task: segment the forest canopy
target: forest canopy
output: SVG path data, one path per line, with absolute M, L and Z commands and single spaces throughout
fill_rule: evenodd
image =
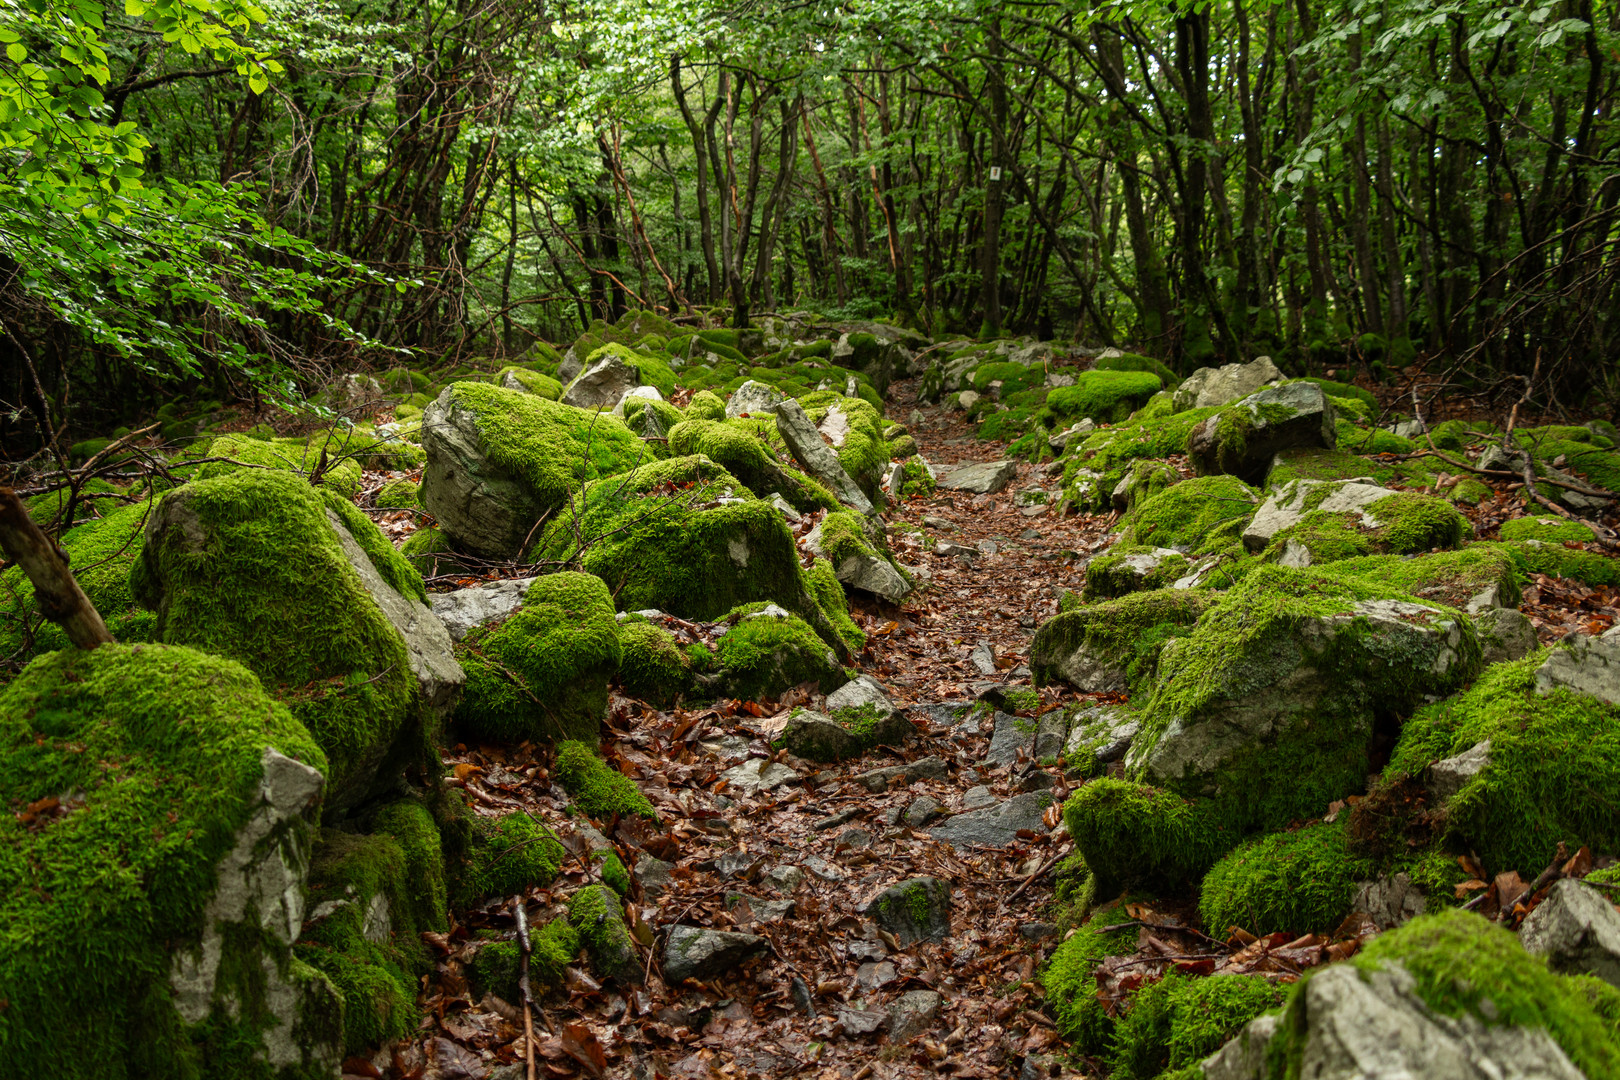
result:
M 173 394 L 177 378 L 219 395 L 295 402 L 346 369 L 504 359 L 640 307 L 693 323 L 738 325 L 777 309 L 892 320 L 936 336 L 1014 334 L 1133 346 L 1181 369 L 1269 354 L 1293 371 L 1359 364 L 1374 374 L 1432 357 L 1452 380 L 1517 394 L 1537 363 L 1551 407 L 1594 407 L 1613 398 L 1620 225 L 1617 8 L 1586 0 L 1508 5 L 1482 2 L 1054 4 L 858 0 L 846 4 L 594 2 L 560 5 L 461 0 L 318 2 L 5 0 L 0 42 L 0 438 L 14 455 L 65 429 L 137 419 Z

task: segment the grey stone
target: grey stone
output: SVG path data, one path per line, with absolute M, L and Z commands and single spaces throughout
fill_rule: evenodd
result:
M 818 856 L 810 855 L 802 858 L 802 864 L 805 870 L 823 881 L 836 882 L 844 880 L 845 874 L 835 866 Z
M 764 856 L 757 852 L 732 851 L 721 854 L 714 861 L 714 870 L 722 880 L 737 878 L 747 879 L 763 860 Z
M 1020 756 L 1020 751 L 1024 751 L 1026 756 L 1033 747 L 1035 736 L 1035 721 L 998 711 L 994 717 L 994 728 L 990 744 L 983 763 L 1004 766 L 1016 762 Z
M 838 1005 L 835 1009 L 835 1019 L 846 1037 L 860 1037 L 872 1034 L 881 1029 L 886 1021 L 886 1013 L 855 1009 Z
M 833 449 L 829 447 L 797 401 L 786 399 L 776 409 L 776 426 L 788 448 L 805 472 L 828 486 L 839 501 L 862 514 L 874 513 L 873 504 L 845 470 Z
M 799 779 L 799 774 L 787 766 L 757 758 L 751 759 L 722 773 L 720 778 L 725 780 L 734 788 L 746 795 L 767 791 Z
M 1263 390 L 1202 421 L 1190 431 L 1187 443 L 1188 458 L 1198 475 L 1227 473 L 1256 484 L 1262 481 L 1278 451 L 1300 447 L 1335 448 L 1337 436 L 1334 408 L 1317 384 L 1300 382 Z M 1232 413 L 1240 413 L 1248 429 L 1239 446 L 1218 437 L 1220 423 Z
M 1040 941 L 1056 936 L 1058 929 L 1055 924 L 1047 922 L 1032 922 L 1020 924 L 1019 929 L 1020 936 L 1027 940 L 1034 941 Z
M 1490 766 L 1491 754 L 1491 740 L 1484 740 L 1457 755 L 1432 762 L 1428 771 L 1427 790 L 1436 804 L 1447 802 L 1480 773 Z
M 633 871 L 644 898 L 655 901 L 673 888 L 672 865 L 647 854 L 643 854 L 636 863 Z
M 1056 786 L 1057 780 L 1053 775 L 1044 769 L 1036 767 L 1030 767 L 1021 775 L 1017 779 L 1014 785 L 1014 791 L 1021 792 L 1044 791 Z
M 907 1042 L 931 1028 L 935 1022 L 943 1004 L 943 996 L 937 992 L 929 990 L 912 990 L 900 995 L 888 1008 L 888 1032 L 891 1043 L 900 1044 Z
M 911 724 L 897 711 L 878 715 L 874 723 L 859 736 L 825 713 L 795 708 L 774 742 L 797 756 L 820 762 L 840 761 L 859 756 L 868 748 L 876 745 L 901 743 L 912 733 Z
M 827 695 L 826 708 L 830 712 L 848 708 L 861 708 L 869 705 L 882 717 L 892 716 L 898 711 L 879 682 L 871 676 L 863 674 Z
M 802 882 L 804 877 L 804 872 L 796 866 L 781 866 L 768 868 L 761 873 L 761 880 L 784 893 L 793 893 Z
M 1255 393 L 1268 383 L 1282 379 L 1283 375 L 1269 357 L 1261 357 L 1247 364 L 1233 363 L 1217 368 L 1200 368 L 1191 373 L 1174 392 L 1172 401 L 1175 412 L 1226 405 Z
M 978 392 L 971 390 L 964 390 L 959 393 L 954 400 L 955 406 L 963 411 L 970 411 L 973 407 L 980 400 L 981 396 Z
M 964 811 L 971 811 L 994 805 L 999 801 L 986 785 L 977 785 L 967 789 L 962 798 L 962 804 Z
M 980 495 L 996 494 L 1005 489 L 1017 473 L 1017 463 L 1008 460 L 971 464 L 950 469 L 938 479 L 938 488 Z
M 886 959 L 889 954 L 883 944 L 875 940 L 853 939 L 845 942 L 844 951 L 847 957 L 858 962 L 866 961 L 874 962 Z
M 507 616 L 520 606 L 525 592 L 534 578 L 519 578 L 494 582 L 479 586 L 429 596 L 433 611 L 454 641 L 461 641 L 474 629 Z
M 688 978 L 708 979 L 725 973 L 764 951 L 766 944 L 765 939 L 757 935 L 678 925 L 670 928 L 665 946 L 663 969 L 666 982 L 676 985 Z
M 1042 716 L 1037 723 L 1036 732 L 1032 748 L 1032 756 L 1037 762 L 1055 758 L 1061 754 L 1065 744 L 1068 727 L 1068 720 L 1063 709 L 1056 709 Z
M 1325 512 L 1356 514 L 1360 526 L 1370 529 L 1379 527 L 1381 523 L 1366 509 L 1370 504 L 1398 493 L 1374 484 L 1357 481 L 1320 481 L 1301 480 L 1290 482 L 1268 496 L 1245 529 L 1241 540 L 1250 551 L 1258 552 L 1268 546 L 1275 534 L 1296 524 L 1308 513 L 1307 500 L 1321 496 L 1321 503 L 1313 508 Z M 1319 489 L 1329 489 L 1324 498 Z
M 726 907 L 734 916 L 747 923 L 779 923 L 794 915 L 795 903 L 792 899 L 769 900 L 738 893 L 731 893 L 726 896 Z
M 873 835 L 869 830 L 858 827 L 852 827 L 845 830 L 837 836 L 834 843 L 835 851 L 859 849 L 870 847 L 874 839 Z
M 936 818 L 944 815 L 947 811 L 944 805 L 932 796 L 922 795 L 913 800 L 905 809 L 901 819 L 911 828 L 919 828 Z
M 936 780 L 943 779 L 947 774 L 947 765 L 943 759 L 932 755 L 905 765 L 882 767 L 858 774 L 850 779 L 872 792 L 877 793 L 887 790 L 891 783 L 897 779 L 905 783 L 910 783 L 923 779 Z
M 979 555 L 978 549 L 949 541 L 938 541 L 934 546 L 933 550 L 936 555 L 948 558 L 962 558 L 975 561 Z
M 991 806 L 955 815 L 930 830 L 930 836 L 960 848 L 978 845 L 1001 847 L 1016 841 L 1019 830 L 1044 835 L 1047 831 L 1043 818 L 1046 808 L 1053 803 L 1052 795 L 1044 792 L 1021 793 Z
M 1277 1030 L 1291 1029 L 1287 1069 L 1320 1080 L 1356 1080 L 1422 1078 L 1426 1080 L 1578 1080 L 1583 1076 L 1545 1029 L 1488 1023 L 1469 1013 L 1452 1018 L 1428 1008 L 1416 991 L 1416 981 L 1399 963 L 1389 962 L 1380 969 L 1365 972 L 1352 965 L 1335 965 L 1320 970 L 1307 980 L 1283 1017 L 1262 1016 L 1203 1064 L 1205 1080 L 1263 1080 L 1267 1073 L 1269 1043 Z
M 1412 881 L 1407 873 L 1401 872 L 1394 875 L 1358 883 L 1351 910 L 1365 913 L 1380 930 L 1387 930 L 1403 924 L 1426 911 L 1426 896 Z
M 1409 420 L 1396 423 L 1389 428 L 1392 433 L 1400 437 L 1410 439 L 1417 439 L 1423 436 L 1428 430 L 1426 425 L 1421 420 Z
M 433 516 L 440 528 L 468 553 L 501 560 L 515 556 L 535 525 L 552 507 L 540 501 L 525 482 L 491 462 L 476 412 L 455 399 L 449 387 L 423 411 L 421 440 L 427 458 L 420 490 L 424 509 Z
M 613 408 L 627 392 L 640 384 L 640 375 L 637 369 L 620 357 L 610 353 L 590 364 L 564 389 L 561 399 L 563 404 L 589 409 Z
M 312 845 L 319 825 L 323 779 L 319 771 L 267 747 L 261 757 L 261 770 L 248 819 L 213 869 L 213 890 L 198 919 L 202 932 L 194 945 L 175 951 L 169 965 L 172 1010 L 187 1024 L 201 1024 L 215 1009 L 234 1010 L 247 1003 L 236 1001 L 236 984 L 220 982 L 228 940 L 248 933 L 288 950 L 300 935 L 305 916 L 304 881 Z M 260 957 L 263 1003 L 273 1023 L 262 1033 L 266 1061 L 275 1069 L 314 1064 L 316 1072 L 335 1073 L 341 1047 L 334 1044 L 310 1045 L 302 1030 L 294 1032 L 309 1008 L 337 1008 L 337 1000 L 320 1000 L 331 991 L 325 980 L 291 982 L 280 965 L 267 949 Z
M 1536 674 L 1537 692 L 1544 695 L 1558 688 L 1565 688 L 1613 704 L 1620 703 L 1620 625 L 1597 637 L 1579 636 L 1572 644 L 1552 649 Z
M 981 675 L 994 676 L 997 672 L 994 648 L 985 642 L 981 642 L 974 646 L 969 655 L 969 662 Z
M 1049 446 L 1055 454 L 1061 455 L 1066 448 L 1069 442 L 1077 439 L 1082 441 L 1096 429 L 1095 422 L 1089 418 L 1085 418 L 1065 429 L 1050 436 L 1048 440 Z
M 1105 706 L 1092 706 L 1076 714 L 1072 719 L 1063 749 L 1065 759 L 1078 760 L 1088 749 L 1098 762 L 1109 763 L 1123 759 L 1140 729 L 1140 721 L 1137 715 L 1122 709 Z
M 860 964 L 855 975 L 856 986 L 863 993 L 870 994 L 894 983 L 899 977 L 894 964 L 886 960 L 871 962 Z
M 951 887 L 945 880 L 929 876 L 919 876 L 894 884 L 856 909 L 859 914 L 869 915 L 883 929 L 894 935 L 902 947 L 921 941 L 941 942 L 948 936 L 950 929 Z
M 813 831 L 826 831 L 844 825 L 861 816 L 862 810 L 857 807 L 850 807 L 837 813 L 820 819 L 812 823 L 810 827 Z
M 1620 913 L 1606 897 L 1585 883 L 1567 878 L 1556 882 L 1548 894 L 1525 919 L 1519 932 L 1521 942 L 1528 952 L 1545 957 L 1552 971 L 1566 974 L 1591 974 L 1616 987 L 1620 987 Z
M 728 418 L 734 418 L 744 415 L 756 415 L 773 414 L 784 399 L 784 395 L 766 385 L 753 380 L 747 380 L 727 400 L 725 414 Z
M 557 378 L 566 387 L 584 369 L 584 358 L 579 356 L 575 348 L 571 345 L 565 352 L 559 365 Z

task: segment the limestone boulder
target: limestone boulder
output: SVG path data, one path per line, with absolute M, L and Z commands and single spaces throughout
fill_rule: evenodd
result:
M 1175 412 L 1182 412 L 1193 409 L 1227 405 L 1258 392 L 1268 384 L 1281 380 L 1284 376 L 1269 357 L 1261 357 L 1248 363 L 1231 363 L 1218 368 L 1199 368 L 1186 378 L 1174 392 L 1172 402 Z
M 1521 943 L 1531 954 L 1545 957 L 1553 971 L 1569 974 L 1590 974 L 1620 988 L 1620 911 L 1598 890 L 1580 881 L 1566 878 L 1555 883 L 1546 897 L 1527 916 L 1519 931 Z
M 561 398 L 562 404 L 585 409 L 612 408 L 620 402 L 627 393 L 641 384 L 641 375 L 637 368 L 615 353 L 607 352 L 586 365 L 565 389 Z
M 829 488 L 842 504 L 861 514 L 874 513 L 872 501 L 844 468 L 836 451 L 825 441 L 821 432 L 797 401 L 787 400 L 780 403 L 775 410 L 777 429 L 788 448 L 805 472 Z
M 1553 649 L 1536 673 L 1537 690 L 1544 695 L 1561 687 L 1611 704 L 1620 704 L 1620 627 L 1615 627 L 1598 636 L 1581 636 L 1568 645 Z
M 726 401 L 726 418 L 730 419 L 748 415 L 774 414 L 778 407 L 785 399 L 783 395 L 768 385 L 750 379 L 741 385 Z
M 1229 474 L 1255 485 L 1262 482 L 1277 452 L 1300 447 L 1335 448 L 1337 443 L 1335 410 L 1318 385 L 1300 382 L 1266 389 L 1241 400 L 1199 423 L 1188 435 L 1186 447 L 1190 462 L 1198 475 Z
M 965 465 L 943 471 L 937 481 L 939 488 L 978 495 L 996 494 L 1005 489 L 1017 475 L 1017 462 L 1003 460 Z
M 1162 643 L 1190 628 L 1213 603 L 1213 598 L 1199 590 L 1161 589 L 1090 604 L 1054 616 L 1038 628 L 1030 648 L 1030 667 L 1037 686 L 1065 682 L 1085 693 L 1118 693 L 1130 689 L 1134 678 L 1138 684 L 1151 678 Z

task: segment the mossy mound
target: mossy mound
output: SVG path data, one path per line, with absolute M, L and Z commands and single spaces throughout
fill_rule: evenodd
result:
M 899 496 L 907 499 L 925 497 L 933 494 L 937 488 L 937 481 L 925 463 L 918 457 L 910 457 L 902 462 L 902 481 Z
M 1071 1041 L 1076 1052 L 1088 1056 L 1100 1056 L 1107 1050 L 1114 1023 L 1097 998 L 1096 966 L 1107 957 L 1130 954 L 1135 948 L 1138 935 L 1134 926 L 1117 929 L 1118 924 L 1131 921 L 1122 902 L 1096 914 L 1053 952 L 1043 979 L 1048 1001 L 1052 1004 L 1060 1035 Z
M 341 456 L 342 439 L 329 447 L 326 438 L 260 440 L 245 434 L 228 434 L 217 437 L 209 448 L 208 456 L 231 459 L 226 461 L 212 461 L 196 467 L 193 479 L 201 480 L 259 469 L 275 470 L 307 477 L 322 469 L 320 484 L 352 500 L 359 490 L 362 471 L 360 462 L 353 456 Z
M 1213 800 L 1215 817 L 1233 830 L 1233 837 L 1316 816 L 1332 801 L 1358 790 L 1367 776 L 1375 715 L 1402 716 L 1427 699 L 1453 692 L 1480 671 L 1481 649 L 1470 620 L 1452 609 L 1417 601 L 1394 588 L 1360 579 L 1337 579 L 1325 573 L 1264 566 L 1249 574 L 1201 617 L 1193 633 L 1168 646 L 1159 657 L 1160 676 L 1129 758 L 1133 778 L 1169 787 L 1188 797 Z
M 758 603 L 732 610 L 724 620 L 732 625 L 715 642 L 719 669 L 716 682 L 728 696 L 744 700 L 777 699 L 787 690 L 804 683 L 815 683 L 820 692 L 829 693 L 848 681 L 835 653 L 805 621 L 768 604 Z
M 147 504 L 138 504 L 112 510 L 106 516 L 68 530 L 58 542 L 67 554 L 75 577 L 117 641 L 127 644 L 152 640 L 157 633 L 157 615 L 136 603 L 129 585 L 129 573 L 143 551 Z M 34 601 L 34 588 L 20 567 L 14 566 L 0 574 L 0 656 L 22 661 L 70 645 L 60 626 L 43 618 Z
M 580 950 L 580 935 L 566 919 L 559 917 L 530 932 L 529 976 L 531 993 L 536 995 L 564 988 L 565 968 L 574 961 Z M 467 966 L 469 984 L 476 996 L 492 993 L 510 1003 L 521 1002 L 520 984 L 521 952 L 518 941 L 489 941 L 481 947 Z
M 540 372 L 521 367 L 507 367 L 496 373 L 493 379 L 494 385 L 540 396 L 553 401 L 559 400 L 563 389 L 562 385 L 556 378 Z
M 579 504 L 549 524 L 534 547 L 537 557 L 575 565 L 605 581 L 620 610 L 656 609 L 685 618 L 714 620 L 741 604 L 771 600 L 810 622 L 828 644 L 843 644 L 806 590 L 795 543 L 781 514 L 771 504 L 752 498 L 736 478 L 701 455 L 647 464 L 623 475 L 589 483 Z
M 1296 831 L 1281 831 L 1243 844 L 1222 858 L 1204 877 L 1200 890 L 1200 913 L 1209 932 L 1219 935 L 1235 926 L 1258 936 L 1280 931 L 1303 933 L 1333 931 L 1349 913 L 1358 881 L 1374 876 L 1375 866 L 1351 854 L 1347 844 L 1349 818 L 1347 814 L 1336 822 L 1311 824 Z
M 208 1075 L 300 1077 L 318 1074 L 317 1049 L 340 1042 L 341 1011 L 328 983 L 292 956 L 291 942 L 260 927 L 276 925 L 267 911 L 237 922 L 209 913 L 219 867 L 262 806 L 267 749 L 324 770 L 324 754 L 302 725 L 240 663 L 188 649 L 142 643 L 57 652 L 34 661 L 0 696 L 0 900 L 0 982 L 8 1006 L 0 1012 L 0 1074 L 73 1078 Z M 290 1039 L 265 996 L 266 979 L 304 998 L 299 1037 L 304 1059 L 277 1070 L 263 1062 L 267 1039 Z M 192 957 L 206 935 L 223 944 L 210 996 L 178 998 L 169 980 L 179 957 Z M 306 817 L 276 818 L 265 838 L 300 863 L 313 838 L 313 810 Z M 232 973 L 255 972 L 257 979 L 239 980 Z
M 648 352 L 641 351 L 617 342 L 609 342 L 591 351 L 585 358 L 585 371 L 605 358 L 615 357 L 636 370 L 641 385 L 653 385 L 666 400 L 673 394 L 677 378 L 665 360 Z
M 588 816 L 604 822 L 615 816 L 635 815 L 656 821 L 657 815 L 651 804 L 630 779 L 607 765 L 588 744 L 581 742 L 567 742 L 559 745 L 553 772 L 558 781 L 574 800 L 576 806 Z
M 1186 556 L 1172 550 L 1142 545 L 1121 543 L 1088 562 L 1082 596 L 1088 602 L 1124 596 L 1136 592 L 1168 589 L 1188 573 L 1190 563 Z
M 452 904 L 458 908 L 470 907 L 487 898 L 512 896 L 525 892 L 531 887 L 551 884 L 568 854 L 549 828 L 526 813 L 518 812 L 495 818 L 477 817 L 473 819 L 471 843 L 462 864 L 450 877 L 448 892 Z
M 419 509 L 421 505 L 420 496 L 420 486 L 417 482 L 401 478 L 389 481 L 376 491 L 374 498 L 375 506 L 399 509 Z
M 880 487 L 883 473 L 891 458 L 889 445 L 883 436 L 884 424 L 881 407 L 859 397 L 850 397 L 831 391 L 816 391 L 799 396 L 799 401 L 812 423 L 835 430 L 842 428 L 841 437 L 829 437 L 845 470 L 869 498 L 881 506 L 882 498 Z M 829 413 L 840 413 L 842 418 L 828 425 Z
M 399 547 L 400 555 L 424 578 L 464 571 L 464 565 L 450 541 L 443 531 L 433 526 L 424 526 L 411 533 Z
M 1077 656 L 1089 668 L 1107 665 L 1120 670 L 1119 685 L 1138 691 L 1147 687 L 1154 677 L 1160 653 L 1168 641 L 1191 632 L 1191 628 L 1215 600 L 1205 591 L 1167 589 L 1150 592 L 1140 592 L 1111 601 L 1081 606 L 1053 617 L 1039 627 L 1032 642 L 1029 661 L 1036 687 L 1076 679 Z
M 669 433 L 686 419 L 681 410 L 665 401 L 639 396 L 631 396 L 623 402 L 623 417 L 626 424 L 634 433 L 646 440 L 666 440 Z M 671 456 L 666 442 L 652 441 L 649 447 L 660 457 Z
M 786 468 L 776 455 L 771 442 L 780 443 L 773 426 L 767 427 L 749 420 L 687 420 L 677 425 L 669 431 L 669 450 L 676 456 L 702 455 L 713 461 L 735 477 L 755 495 L 762 498 L 774 493 L 779 494 L 795 509 L 804 512 L 820 509 L 836 509 L 838 504 L 825 487 L 797 471 Z
M 1517 566 L 1526 573 L 1538 573 L 1575 580 L 1591 585 L 1620 585 L 1620 559 L 1599 552 L 1576 549 L 1535 540 L 1503 544 L 1504 549 Z
M 817 557 L 805 575 L 806 587 L 851 654 L 857 653 L 866 645 L 867 635 L 853 620 L 849 612 L 847 596 L 842 585 L 837 579 L 833 564 L 829 559 Z
M 1150 371 L 1096 369 L 1079 373 L 1073 386 L 1053 388 L 1047 395 L 1039 416 L 1042 427 L 1053 428 L 1069 425 L 1081 419 L 1091 419 L 1100 424 L 1121 422 L 1164 388 L 1160 377 Z
M 1173 391 L 1180 383 L 1179 379 L 1168 365 L 1158 359 L 1138 354 L 1125 353 L 1120 355 L 1101 357 L 1094 362 L 1094 370 L 1102 371 L 1150 372 L 1159 378 L 1166 392 Z
M 1192 410 L 1166 417 L 1139 418 L 1095 432 L 1083 440 L 1071 439 L 1064 452 L 1065 467 L 1062 482 L 1065 499 L 1082 509 L 1103 510 L 1108 508 L 1111 494 L 1132 462 L 1147 459 L 1162 459 L 1184 451 L 1188 435 L 1195 426 L 1221 410 L 1209 408 Z
M 74 523 L 58 520 L 66 508 L 70 493 L 66 487 L 24 499 L 29 518 L 48 531 L 59 533 Z M 87 495 L 120 495 L 120 489 L 102 479 L 92 479 L 81 484 L 73 510 L 75 521 L 83 523 L 95 520 L 97 515 L 110 515 L 120 505 L 116 499 L 87 499 Z
M 1133 881 L 1176 886 L 1195 880 L 1241 837 L 1239 833 L 1217 821 L 1208 801 L 1192 802 L 1171 791 L 1114 777 L 1098 777 L 1081 786 L 1064 805 L 1064 820 L 1086 864 L 1104 885 L 1113 886 Z
M 663 708 L 672 707 L 680 697 L 691 693 L 693 684 L 692 662 L 673 635 L 662 627 L 641 618 L 630 618 L 619 627 L 622 656 L 618 674 L 619 682 L 625 694 Z
M 1382 487 L 1396 482 L 1412 486 L 1426 486 L 1434 479 L 1424 460 L 1391 461 L 1365 457 L 1340 449 L 1308 447 L 1285 450 L 1277 453 L 1266 479 L 1267 489 L 1273 491 L 1294 480 L 1329 481 L 1364 479 Z
M 688 419 L 725 420 L 725 401 L 718 395 L 708 390 L 698 390 L 688 402 L 685 411 L 685 415 Z
M 1185 549 L 1195 555 L 1225 549 L 1237 541 L 1260 502 L 1255 490 L 1235 477 L 1218 475 L 1190 479 L 1170 486 L 1135 505 L 1123 523 L 1122 542 Z
M 622 915 L 622 901 L 611 889 L 603 885 L 588 885 L 576 892 L 568 903 L 568 920 L 576 931 L 598 974 L 624 984 L 639 984 L 642 980 L 642 972 L 637 953 Z
M 618 671 L 623 654 L 612 599 L 603 580 L 588 574 L 565 571 L 537 577 L 525 591 L 521 605 L 504 619 L 475 628 L 454 649 L 468 679 L 454 716 L 457 727 L 471 737 L 509 743 L 594 739 L 606 709 L 608 683 Z
M 1556 517 L 1546 516 L 1528 516 L 1503 522 L 1499 528 L 1499 535 L 1503 541 L 1520 541 L 1533 540 L 1544 543 L 1559 544 L 1566 542 L 1587 543 L 1593 540 L 1592 531 L 1580 523 Z
M 1620 804 L 1620 708 L 1561 688 L 1546 694 L 1538 692 L 1535 673 L 1548 656 L 1545 651 L 1491 667 L 1468 691 L 1419 711 L 1406 723 L 1384 774 L 1387 781 L 1421 776 L 1432 762 L 1454 756 L 1489 740 L 1488 763 L 1444 804 L 1446 832 L 1459 850 L 1475 850 L 1492 874 L 1511 868 L 1530 875 L 1545 865 L 1560 841 L 1575 850 L 1585 843 L 1597 851 L 1620 851 L 1620 818 L 1612 809 Z
M 1520 597 L 1519 572 L 1510 556 L 1498 545 L 1470 544 L 1456 550 L 1411 556 L 1377 555 L 1349 558 L 1312 569 L 1319 573 L 1343 579 L 1357 579 L 1386 585 L 1423 600 L 1463 609 L 1474 597 L 1494 586 L 1498 589 L 1498 601 L 1507 606 L 1516 606 Z
M 1284 1003 L 1286 989 L 1262 976 L 1231 974 L 1189 977 L 1172 970 L 1159 981 L 1142 987 L 1132 996 L 1129 1010 L 1115 1025 L 1110 1056 L 1111 1076 L 1123 1080 L 1152 1080 L 1156 1077 L 1170 1077 L 1172 1070 L 1192 1069 L 1195 1075 L 1202 1076 L 1197 1064 L 1220 1048 L 1255 1017 Z
M 1342 415 L 1335 420 L 1336 445 L 1339 450 L 1358 455 L 1397 454 L 1409 454 L 1418 449 L 1418 443 L 1379 427 L 1364 427 Z
M 242 662 L 289 707 L 322 747 L 330 765 L 328 805 L 348 806 L 364 800 L 375 785 L 388 786 L 406 765 L 429 760 L 438 716 L 421 698 L 403 638 L 378 605 L 347 558 L 336 531 L 341 526 L 361 548 L 382 580 L 409 599 L 426 600 L 420 578 L 369 520 L 343 498 L 317 490 L 293 474 L 269 470 L 248 470 L 195 482 L 167 494 L 154 510 L 141 560 L 132 567 L 131 582 L 136 599 L 158 612 L 157 637 L 168 644 L 186 645 Z

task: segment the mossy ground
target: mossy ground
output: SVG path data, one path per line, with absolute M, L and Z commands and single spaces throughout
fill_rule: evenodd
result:
M 1059 1032 L 1071 1042 L 1075 1053 L 1098 1057 L 1107 1050 L 1114 1023 L 1097 999 L 1094 969 L 1105 957 L 1127 954 L 1135 950 L 1137 935 L 1135 926 L 1113 930 L 1119 923 L 1130 921 L 1122 902 L 1097 913 L 1054 951 L 1043 978 L 1047 999 L 1053 1007 Z
M 307 731 L 237 662 L 185 648 L 143 644 L 60 651 L 37 660 L 0 695 L 0 839 L 0 981 L 8 1006 L 0 1012 L 0 1074 L 98 1078 L 196 1075 L 228 1052 L 251 1052 L 269 1020 L 265 1003 L 249 986 L 224 983 L 213 1020 L 188 1031 L 173 1012 L 168 976 L 177 949 L 197 940 L 219 863 L 256 807 L 265 747 L 325 770 L 326 757 Z M 286 972 L 294 962 L 289 950 L 268 940 L 233 942 L 232 965 L 263 956 Z M 62 809 L 31 820 L 14 809 L 66 796 Z
M 1064 805 L 1064 819 L 1081 855 L 1102 886 L 1115 886 L 1130 882 L 1180 886 L 1196 879 L 1241 837 L 1217 820 L 1208 801 L 1190 801 L 1173 792 L 1112 777 L 1100 777 L 1083 784 Z
M 1188 978 L 1172 970 L 1161 980 L 1143 987 L 1132 998 L 1130 1010 L 1115 1026 L 1109 1058 L 1113 1076 L 1122 1080 L 1152 1080 L 1171 1071 L 1194 1067 L 1240 1031 L 1253 1018 L 1284 1003 L 1285 989 L 1262 976 L 1230 974 Z
M 602 822 L 618 815 L 637 815 L 656 822 L 657 815 L 651 804 L 630 779 L 610 767 L 586 743 L 573 741 L 559 744 L 553 773 L 581 811 Z
M 601 579 L 588 574 L 565 571 L 538 577 L 526 590 L 521 606 L 505 619 L 473 630 L 454 650 L 468 677 L 454 722 L 469 735 L 499 742 L 558 741 L 574 738 L 594 738 L 606 709 L 608 683 L 618 671 L 623 653 L 610 594 Z
M 1089 418 L 1100 424 L 1121 422 L 1163 388 L 1160 376 L 1149 371 L 1135 371 L 1098 369 L 1080 373 L 1073 386 L 1055 388 L 1048 393 L 1039 420 L 1048 429 L 1070 424 L 1080 419 Z

